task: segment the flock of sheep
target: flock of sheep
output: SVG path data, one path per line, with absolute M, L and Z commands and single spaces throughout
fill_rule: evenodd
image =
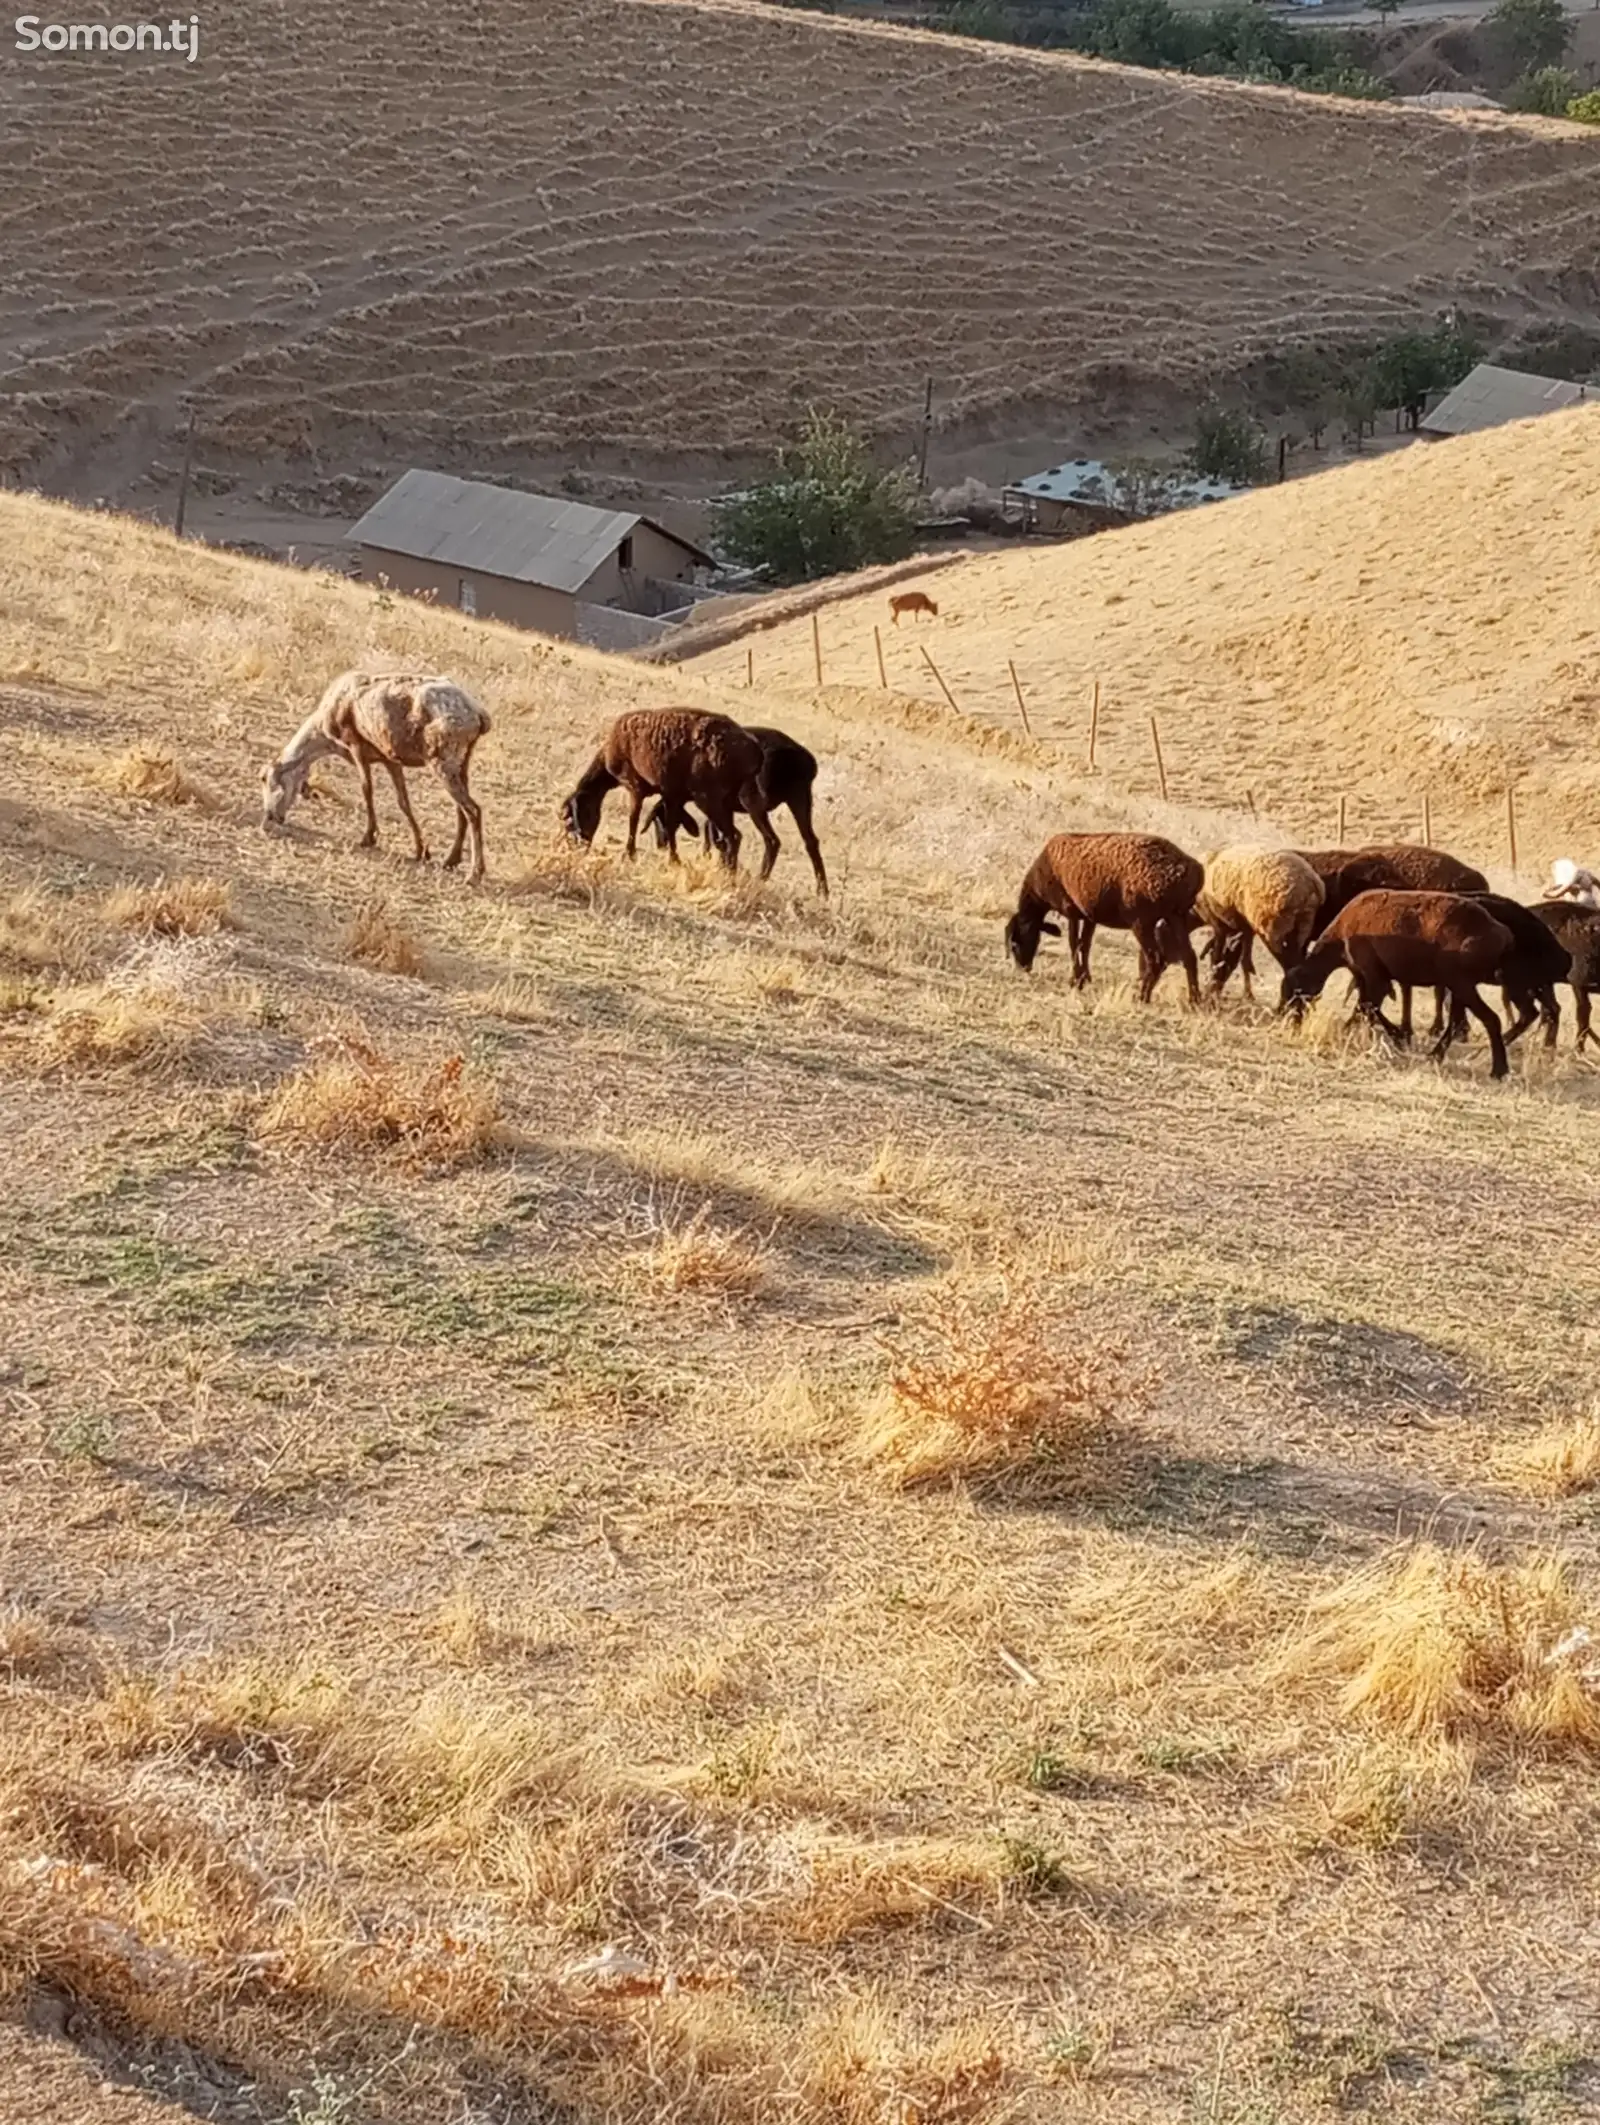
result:
M 1489 891 L 1484 875 L 1445 852 L 1412 843 L 1306 852 L 1243 845 L 1220 850 L 1203 864 L 1164 838 L 1131 832 L 1056 835 L 1028 869 L 1005 938 L 1014 962 L 1031 969 L 1042 937 L 1067 935 L 1075 987 L 1089 982 L 1091 940 L 1100 926 L 1129 930 L 1139 947 L 1139 1000 L 1147 1003 L 1167 965 L 1183 966 L 1192 1003 L 1202 1001 L 1193 932 L 1206 928 L 1214 996 L 1238 970 L 1249 995 L 1257 940 L 1284 970 L 1279 1009 L 1299 1017 L 1340 967 L 1352 974 L 1359 1011 L 1396 1044 L 1410 1040 L 1413 989 L 1434 990 L 1436 1057 L 1477 1018 L 1490 1038 L 1493 1076 L 1506 1074 L 1506 1047 L 1541 1018 L 1549 1046 L 1559 1031 L 1558 983 L 1573 989 L 1579 1049 L 1591 1038 L 1590 994 L 1600 988 L 1600 880 L 1565 859 L 1555 866 L 1549 897 L 1531 908 Z M 656 799 L 646 823 L 675 863 L 677 835 L 701 832 L 729 869 L 737 868 L 742 813 L 763 839 L 765 879 L 781 851 L 770 814 L 790 811 L 824 896 L 829 884 L 813 824 L 814 754 L 778 729 L 748 729 L 723 715 L 675 708 L 629 712 L 615 719 L 561 811 L 569 836 L 592 844 L 608 792 L 620 786 L 629 796 L 627 855 L 634 857 L 644 804 Z M 470 757 L 490 718 L 459 685 L 438 676 L 354 672 L 340 676 L 264 775 L 264 824 L 282 825 L 318 757 L 347 757 L 360 773 L 367 816 L 363 847 L 377 839 L 372 777 L 379 764 L 389 773 L 419 861 L 428 853 L 406 792 L 404 769 L 431 766 L 457 806 L 457 832 L 445 865 L 458 865 L 470 835 L 473 879 L 485 873 L 481 812 L 468 787 Z M 1500 987 L 1509 1024 L 1479 994 L 1485 984 Z M 1402 999 L 1398 1024 L 1382 1008 L 1395 988 Z

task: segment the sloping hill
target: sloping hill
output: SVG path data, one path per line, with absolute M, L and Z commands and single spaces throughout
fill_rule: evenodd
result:
M 314 479 L 428 462 L 525 473 L 588 456 L 613 469 L 687 468 L 770 445 L 809 400 L 904 434 L 931 374 L 952 419 L 1012 421 L 1142 403 L 1300 336 L 1378 331 L 1456 301 L 1523 325 L 1542 319 L 1600 327 L 1596 141 L 1506 122 L 1478 123 L 1175 77 L 715 0 L 549 0 L 521 9 L 457 0 L 331 11 L 303 0 L 237 0 L 191 66 L 163 57 L 13 55 L 6 81 L 10 173 L 0 217 L 0 467 L 86 497 L 124 495 L 140 472 L 174 455 L 180 393 L 201 395 L 207 463 Z M 79 211 L 74 173 L 94 169 L 97 208 Z
M 1570 846 L 1593 851 L 1600 828 L 1600 756 L 1591 737 L 1600 694 L 1600 616 L 1592 587 L 1600 560 L 1600 404 L 1464 440 L 1424 446 L 1093 539 L 974 557 L 922 579 L 941 607 L 938 622 L 892 629 L 881 591 L 828 606 L 819 621 L 828 682 L 877 689 L 873 624 L 883 631 L 890 684 L 901 696 L 941 699 L 922 652 L 930 653 L 962 709 L 1015 731 L 1020 726 L 1007 658 L 1022 677 L 1035 731 L 1082 761 L 1095 679 L 1103 691 L 1097 760 L 1110 789 L 1150 797 L 1158 788 L 1148 717 L 1158 716 L 1170 786 L 1177 802 L 1239 809 L 1248 797 L 1299 841 L 1331 841 L 1342 794 L 1356 837 L 1415 836 L 1427 793 L 1438 833 L 1494 862 L 1505 855 L 1505 788 L 1515 786 L 1529 870 Z M 801 691 L 815 683 L 811 622 L 804 618 L 693 660 L 691 668 L 735 681 L 751 649 L 761 683 Z

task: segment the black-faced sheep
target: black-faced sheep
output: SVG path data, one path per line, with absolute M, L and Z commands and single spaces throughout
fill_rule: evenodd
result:
M 1590 996 L 1600 992 L 1600 911 L 1569 899 L 1559 898 L 1538 903 L 1530 910 L 1552 933 L 1569 954 L 1570 966 L 1566 979 L 1573 993 L 1578 1051 L 1592 1038 L 1600 1047 L 1600 1037 L 1592 1033 Z M 1555 1030 L 1547 1023 L 1545 1046 L 1554 1045 Z
M 1216 852 L 1205 860 L 1203 887 L 1195 902 L 1196 917 L 1212 931 L 1208 951 L 1213 963 L 1213 992 L 1220 992 L 1236 967 L 1242 971 L 1246 996 L 1251 994 L 1253 939 L 1260 938 L 1285 971 L 1300 962 L 1317 927 L 1324 894 L 1322 880 L 1305 860 L 1292 851 L 1237 843 Z
M 378 834 L 371 772 L 381 762 L 391 777 L 399 807 L 413 834 L 415 860 L 426 861 L 429 851 L 410 804 L 403 769 L 428 766 L 438 774 L 456 806 L 458 828 L 444 867 L 459 865 L 468 832 L 472 841 L 472 879 L 484 874 L 482 815 L 468 788 L 469 763 L 476 743 L 491 728 L 488 715 L 461 687 L 444 677 L 414 674 L 377 674 L 352 670 L 330 683 L 317 707 L 263 774 L 263 825 L 281 826 L 304 788 L 311 765 L 319 758 L 337 754 L 349 759 L 360 773 L 366 818 L 361 847 L 375 846 Z
M 1175 960 L 1185 968 L 1190 1003 L 1199 1004 L 1198 973 L 1189 935 L 1194 923 L 1194 903 L 1205 879 L 1201 865 L 1169 840 L 1129 833 L 1063 834 L 1048 841 L 1023 880 L 1017 909 L 1006 925 L 1006 944 L 1015 963 L 1024 970 L 1031 968 L 1042 935 L 1060 936 L 1059 926 L 1047 918 L 1053 913 L 1065 916 L 1075 988 L 1090 980 L 1090 947 L 1097 926 L 1127 929 L 1135 936 L 1140 952 L 1140 1001 L 1148 1003 L 1164 968 Z
M 1511 931 L 1475 899 L 1449 892 L 1374 890 L 1356 896 L 1324 930 L 1299 967 L 1286 974 L 1279 1008 L 1299 1018 L 1336 969 L 1346 968 L 1354 975 L 1361 1013 L 1398 1045 L 1402 1031 L 1385 1017 L 1381 1007 L 1392 984 L 1403 988 L 1425 986 L 1445 991 L 1453 1006 L 1484 1024 L 1492 1049 L 1491 1076 L 1503 1077 L 1508 1067 L 1499 1017 L 1477 992 L 1480 983 L 1497 981 L 1516 950 Z M 1442 1057 L 1452 1034 L 1448 1022 L 1433 1052 Z
M 585 845 L 592 843 L 608 791 L 622 785 L 630 795 L 627 856 L 634 858 L 641 812 L 647 796 L 662 797 L 669 857 L 677 862 L 675 821 L 691 801 L 705 814 L 725 866 L 736 870 L 740 839 L 734 813 L 745 810 L 761 835 L 767 852 L 766 872 L 770 871 L 781 846 L 772 830 L 759 784 L 763 759 L 760 743 L 732 719 L 715 713 L 677 709 L 632 711 L 616 718 L 603 737 L 600 748 L 563 806 L 563 820 L 571 837 Z
M 827 897 L 829 889 L 825 866 L 813 826 L 813 795 L 818 764 L 815 754 L 785 733 L 775 728 L 748 726 L 749 734 L 761 746 L 763 761 L 759 784 L 769 814 L 784 806 L 791 812 L 811 862 L 819 895 Z M 662 846 L 670 846 L 673 834 L 681 829 L 694 837 L 699 829 L 686 811 L 669 812 L 665 799 L 659 799 L 643 822 Z M 769 855 L 761 876 L 769 876 L 773 863 Z M 707 840 L 715 845 L 715 830 L 708 829 Z

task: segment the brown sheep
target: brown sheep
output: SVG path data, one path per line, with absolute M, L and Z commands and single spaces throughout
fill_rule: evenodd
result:
M 1441 891 L 1468 894 L 1487 892 L 1489 884 L 1484 874 L 1448 853 L 1422 844 L 1366 844 L 1354 850 L 1299 852 L 1324 881 L 1324 901 L 1316 933 L 1322 930 L 1359 894 L 1371 890 Z M 1409 986 L 1402 990 L 1399 1027 L 1402 1040 L 1409 1041 L 1412 1035 L 1412 998 Z M 1432 1034 L 1438 1036 L 1445 1022 L 1444 996 L 1436 993 Z
M 761 744 L 734 720 L 719 714 L 681 709 L 634 710 L 616 718 L 562 810 L 568 834 L 586 846 L 593 842 L 607 792 L 620 785 L 629 791 L 630 807 L 626 854 L 635 857 L 640 816 L 647 796 L 662 797 L 669 857 L 677 863 L 676 831 L 684 806 L 692 801 L 705 816 L 725 867 L 736 870 L 741 837 L 734 823 L 736 810 L 744 809 L 761 835 L 767 852 L 762 876 L 769 874 L 781 847 L 772 829 L 760 785 L 763 757 Z
M 488 715 L 461 687 L 442 677 L 411 674 L 373 674 L 357 670 L 344 673 L 327 687 L 318 705 L 275 760 L 263 770 L 263 826 L 281 826 L 304 788 L 311 765 L 319 758 L 337 754 L 350 760 L 359 769 L 367 821 L 360 847 L 374 846 L 378 836 L 371 771 L 381 761 L 391 777 L 399 807 L 413 834 L 415 860 L 426 861 L 430 853 L 411 807 L 402 769 L 430 765 L 442 780 L 457 809 L 457 832 L 444 867 L 459 865 L 468 831 L 472 841 L 472 879 L 484 876 L 482 814 L 467 785 L 472 749 L 491 726 Z
M 1399 1045 L 1402 1031 L 1385 1017 L 1381 1007 L 1390 987 L 1430 986 L 1447 992 L 1456 1012 L 1472 1014 L 1485 1026 L 1492 1047 L 1492 1077 L 1504 1077 L 1508 1067 L 1500 1020 L 1478 992 L 1479 983 L 1498 981 L 1517 951 L 1511 931 L 1476 900 L 1450 892 L 1374 890 L 1357 895 L 1327 926 L 1301 965 L 1286 975 L 1279 1009 L 1299 1019 L 1334 971 L 1344 966 L 1355 978 L 1361 1014 Z M 1432 1052 L 1441 1058 L 1453 1034 L 1449 1022 Z
M 1140 1001 L 1148 1003 L 1164 968 L 1175 960 L 1185 968 L 1190 1003 L 1199 1005 L 1198 973 L 1189 935 L 1195 921 L 1194 904 L 1205 880 L 1202 865 L 1168 840 L 1138 833 L 1063 834 L 1049 840 L 1023 880 L 1017 909 L 1006 925 L 1006 944 L 1015 963 L 1025 971 L 1031 968 L 1042 935 L 1060 936 L 1060 928 L 1046 918 L 1052 912 L 1065 915 L 1075 988 L 1090 982 L 1090 945 L 1098 925 L 1132 931 L 1140 951 Z
M 813 826 L 813 796 L 818 764 L 815 754 L 776 727 L 748 726 L 750 735 L 761 745 L 763 760 L 759 788 L 770 813 L 784 806 L 790 811 L 811 861 L 819 895 L 827 898 L 829 890 L 825 865 Z M 680 830 L 697 837 L 699 829 L 687 813 L 669 810 L 665 799 L 659 799 L 644 823 L 662 846 L 670 848 L 673 834 Z M 772 868 L 770 859 L 763 869 L 764 878 Z M 714 833 L 708 831 L 707 840 L 715 845 Z
M 893 624 L 898 626 L 902 616 L 906 614 L 920 615 L 924 613 L 931 617 L 937 617 L 939 608 L 932 598 L 922 591 L 912 591 L 891 596 L 889 601 Z
M 1591 995 L 1600 991 L 1600 911 L 1568 898 L 1555 898 L 1535 904 L 1530 910 L 1552 933 L 1569 954 L 1570 966 L 1566 979 L 1573 993 L 1579 1053 L 1590 1039 L 1600 1043 L 1591 1026 Z M 1547 1018 L 1545 1046 L 1555 1045 L 1556 1028 Z

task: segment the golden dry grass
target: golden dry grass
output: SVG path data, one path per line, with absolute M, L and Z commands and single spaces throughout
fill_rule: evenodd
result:
M 1411 1737 L 1454 1736 L 1531 1745 L 1600 1748 L 1600 1660 L 1592 1646 L 1586 1610 L 1560 1560 L 1546 1557 L 1517 1567 L 1494 1565 L 1469 1552 L 1450 1553 L 1425 1544 L 1396 1560 L 1384 1559 L 1318 1599 L 1315 1620 L 1297 1658 L 1302 1671 L 1324 1673 L 1341 1681 L 1340 1707 L 1349 1715 L 1371 1717 Z
M 100 778 L 107 788 L 119 794 L 158 804 L 196 807 L 217 812 L 224 808 L 224 800 L 171 756 L 156 749 L 141 745 L 129 749 L 106 763 Z
M 1588 1491 L 1600 1484 L 1600 1418 L 1588 1416 L 1549 1425 L 1534 1435 L 1502 1450 L 1496 1463 L 1501 1473 L 1514 1482 L 1545 1497 L 1564 1498 Z
M 1581 1500 L 1560 1509 L 1569 1595 L 1535 1603 L 1508 1683 L 1480 1685 L 1476 1638 L 1452 1726 L 1417 1731 L 1344 1694 L 1373 1661 L 1372 1615 L 1423 1611 L 1401 1569 L 1419 1529 L 1537 1579 L 1552 1514 L 1484 1474 L 1543 1417 L 1600 1293 L 1600 1265 L 1568 1245 L 1600 1183 L 1588 1064 L 1519 1047 L 1509 1085 L 1488 1086 L 1479 1050 L 1438 1070 L 1288 1034 L 1258 1011 L 1133 1004 L 1123 939 L 1100 939 L 1093 992 L 1074 997 L 1053 951 L 1026 982 L 1005 964 L 999 926 L 1024 862 L 1053 826 L 1151 823 L 1137 799 L 871 698 L 755 699 L 823 757 L 818 819 L 840 889 L 819 907 L 792 843 L 769 886 L 675 877 L 653 851 L 623 871 L 614 805 L 584 888 L 477 891 L 409 872 L 385 896 L 438 954 L 429 985 L 367 980 L 341 948 L 376 875 L 337 815 L 268 841 L 246 802 L 265 743 L 328 674 L 369 653 L 419 657 L 484 693 L 497 724 L 475 773 L 495 850 L 536 849 L 606 715 L 662 696 L 663 675 L 187 546 L 140 527 L 1 495 L 0 667 L 51 674 L 101 753 L 152 743 L 241 800 L 237 813 L 128 804 L 72 775 L 55 695 L 8 683 L 17 803 L 0 811 L 0 906 L 15 909 L 10 970 L 48 1003 L 7 1023 L 0 1061 L 11 1182 L 0 1215 L 0 1414 L 9 1452 L 0 1581 L 27 1631 L 0 1682 L 0 1983 L 19 2012 L 60 1991 L 95 2044 L 169 2092 L 179 2059 L 411 2125 L 480 2107 L 692 2124 L 1175 2124 L 1275 2105 L 1274 2125 L 1321 2125 L 1324 2089 L 1284 2028 L 1354 2045 L 1384 1998 L 1396 2125 L 1481 2125 L 1484 2098 L 1572 2032 L 1554 1970 L 1585 1967 L 1591 1751 L 1566 1745 L 1545 1675 L 1583 1681 L 1584 1650 L 1548 1633 L 1593 1611 L 1600 1560 Z M 183 999 L 205 1026 L 186 1070 L 36 1073 L 30 1045 L 54 995 L 94 981 Z M 230 880 L 240 935 L 131 940 L 105 922 L 106 894 L 156 875 Z M 759 1303 L 657 1290 L 642 1258 L 695 1221 L 762 1250 Z M 909 1385 L 885 1459 L 861 1457 L 863 1418 L 893 1370 Z M 1146 1387 L 1099 1380 L 1092 1361 L 1125 1344 Z M 691 672 L 671 695 L 756 713 Z M 1335 1597 L 1362 1571 L 1374 1582 L 1358 1620 Z M 996 1332 L 1005 1292 L 1032 1296 L 1013 1334 Z M 949 1298 L 969 1301 L 960 1337 L 932 1332 Z M 30 2096 L 0 2059 L 0 2109 Z
M 769 1284 L 768 1251 L 758 1236 L 747 1231 L 719 1226 L 704 1206 L 680 1221 L 661 1220 L 658 1233 L 642 1251 L 640 1266 L 645 1286 L 662 1296 L 690 1294 L 726 1299 L 750 1300 L 761 1296 Z
M 325 1036 L 316 1058 L 277 1087 L 262 1109 L 257 1129 L 262 1142 L 272 1148 L 366 1153 L 395 1151 L 406 1163 L 429 1170 L 453 1167 L 485 1156 L 503 1142 L 501 1105 L 493 1084 L 458 1054 L 431 1063 L 392 1059 L 360 1036 Z
M 123 887 L 106 897 L 105 918 L 119 928 L 161 937 L 208 936 L 232 925 L 231 885 L 225 879 L 179 878 L 142 886 Z
M 71 987 L 52 993 L 30 1029 L 29 1052 L 36 1067 L 48 1072 L 130 1070 L 157 1073 L 188 1062 L 205 1030 L 204 1016 L 191 1002 L 177 994 L 114 988 L 102 983 Z
M 425 977 L 428 965 L 425 949 L 382 899 L 366 901 L 357 911 L 346 934 L 346 947 L 351 957 L 363 964 L 385 972 L 415 979 Z

